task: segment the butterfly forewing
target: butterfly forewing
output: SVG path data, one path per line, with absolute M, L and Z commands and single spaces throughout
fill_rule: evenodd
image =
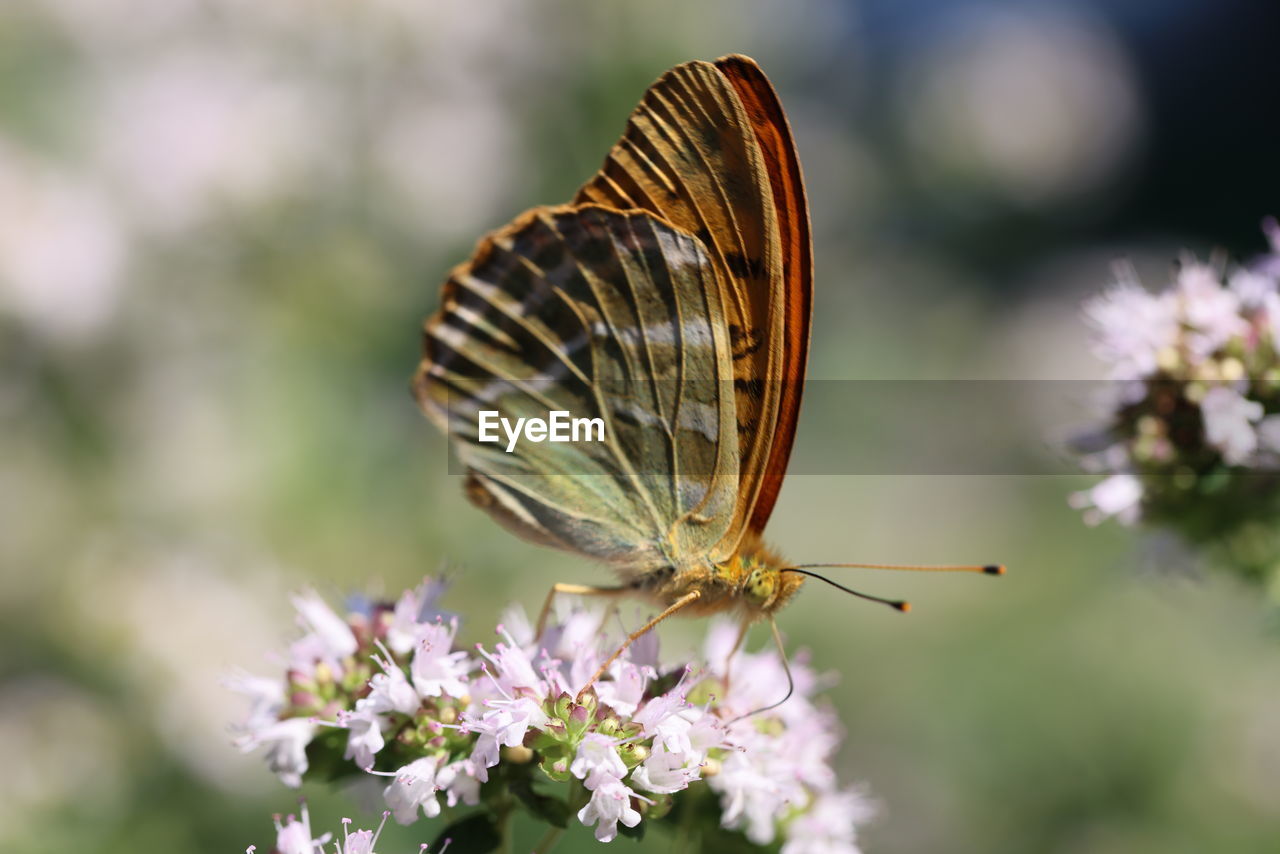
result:
M 455 270 L 444 288 L 441 310 L 426 323 L 425 358 L 415 379 L 415 391 L 427 413 L 452 436 L 470 475 L 471 498 L 523 536 L 638 571 L 704 557 L 729 533 L 738 489 L 738 452 L 731 348 L 717 269 L 700 241 L 656 217 L 640 211 L 621 212 L 590 204 L 535 209 L 481 242 L 473 259 Z M 481 410 L 496 411 L 513 423 L 520 417 L 544 418 L 554 409 L 605 421 L 604 442 L 520 442 L 508 453 L 506 443 L 480 442 L 478 427 Z
M 732 522 L 710 556 L 718 562 L 733 554 L 749 523 L 771 459 L 772 442 L 778 422 L 784 360 L 796 358 L 780 345 L 785 333 L 783 258 L 768 161 L 734 83 L 712 63 L 692 62 L 671 69 L 648 90 L 601 169 L 578 193 L 577 201 L 648 210 L 699 238 L 726 288 L 723 299 L 732 355 L 732 374 L 736 391 L 735 418 L 739 435 L 740 479 Z
M 771 185 L 781 249 L 783 274 L 782 291 L 783 332 L 778 344 L 782 353 L 777 375 L 780 380 L 778 416 L 768 458 L 748 527 L 757 534 L 764 529 L 777 499 L 795 437 L 810 340 L 812 304 L 812 247 L 807 202 L 799 159 L 782 105 L 770 82 L 752 59 L 737 54 L 716 60 L 715 66 L 729 81 L 739 97 L 761 149 Z

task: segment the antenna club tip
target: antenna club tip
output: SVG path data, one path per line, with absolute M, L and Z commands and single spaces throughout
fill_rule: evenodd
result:
M 983 567 L 983 573 L 991 575 L 1005 575 L 1007 571 L 1005 565 L 987 565 Z
M 907 613 L 911 611 L 911 606 L 910 602 L 904 601 L 900 601 L 891 603 L 899 612 Z

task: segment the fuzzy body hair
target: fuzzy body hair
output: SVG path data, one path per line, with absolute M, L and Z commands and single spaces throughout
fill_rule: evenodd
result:
M 747 622 L 754 622 L 773 615 L 790 601 L 806 580 L 803 574 L 783 571 L 789 564 L 779 553 L 767 546 L 757 534 L 748 534 L 736 552 L 729 560 L 716 564 L 709 563 L 651 571 L 631 579 L 631 584 L 639 595 L 664 608 L 696 590 L 701 597 L 680 612 L 690 616 L 707 616 L 723 613 L 734 613 Z

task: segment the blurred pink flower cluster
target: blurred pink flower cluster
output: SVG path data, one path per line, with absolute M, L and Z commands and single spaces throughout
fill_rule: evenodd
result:
M 679 806 L 676 796 L 704 782 L 714 797 L 689 801 L 712 809 L 719 827 L 742 832 L 751 843 L 764 846 L 780 839 L 785 853 L 856 852 L 855 831 L 873 812 L 858 792 L 840 787 L 831 765 L 840 739 L 835 715 L 811 701 L 818 680 L 802 660 L 792 665 L 795 694 L 767 712 L 787 692 L 787 674 L 777 653 L 737 653 L 728 661 L 737 630 L 731 623 L 714 623 L 705 642 L 706 664 L 661 665 L 656 634 L 642 636 L 577 703 L 576 694 L 620 640 L 605 636 L 607 616 L 581 609 L 569 610 L 537 639 L 522 610 L 510 609 L 492 647 L 457 648 L 458 619 L 438 609 L 442 585 L 429 580 L 388 605 L 365 604 L 343 618 L 312 592 L 293 599 L 304 634 L 290 646 L 284 680 L 242 676 L 233 685 L 252 699 L 236 741 L 241 750 L 262 750 L 272 771 L 287 785 L 298 786 L 320 756 L 325 776 L 366 775 L 385 778 L 385 806 L 401 825 L 459 805 L 485 808 L 500 818 L 513 795 L 537 818 L 562 826 L 572 814 L 604 843 L 645 820 L 658 820 Z M 533 787 L 569 783 L 570 796 L 565 801 Z
M 343 819 L 343 840 L 337 841 L 330 832 L 314 838 L 305 801 L 300 808 L 300 817 L 291 814 L 283 818 L 275 816 L 276 841 L 271 854 L 325 854 L 327 845 L 332 841 L 334 854 L 376 854 L 375 848 L 389 813 L 384 813 L 379 827 L 375 830 L 361 829 L 351 830 L 351 819 Z M 433 854 L 444 854 L 449 846 L 446 842 Z M 419 847 L 420 854 L 427 854 L 429 846 L 424 844 Z M 257 847 L 251 845 L 246 850 L 246 854 L 255 854 Z
M 1084 305 L 1084 315 L 1093 328 L 1096 354 L 1107 363 L 1116 388 L 1107 422 L 1098 430 L 1083 461 L 1088 470 L 1108 472 L 1106 479 L 1071 498 L 1091 525 L 1111 517 L 1130 525 L 1142 518 L 1172 523 L 1175 528 L 1201 536 L 1208 534 L 1206 521 L 1205 500 L 1227 509 L 1236 492 L 1229 480 L 1235 474 L 1271 474 L 1280 462 L 1280 225 L 1271 219 L 1263 225 L 1271 244 L 1271 253 L 1251 265 L 1232 268 L 1185 259 L 1170 286 L 1156 293 L 1145 290 L 1131 271 L 1123 270 L 1117 285 Z M 1261 480 L 1252 480 L 1254 508 Z

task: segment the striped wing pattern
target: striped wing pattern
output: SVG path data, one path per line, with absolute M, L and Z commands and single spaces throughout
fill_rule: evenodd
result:
M 455 269 L 444 287 L 441 310 L 426 323 L 425 357 L 414 380 L 415 393 L 429 417 L 451 436 L 460 459 L 468 468 L 470 498 L 527 539 L 591 556 L 637 574 L 707 554 L 729 532 L 737 493 L 739 457 L 731 347 L 717 266 L 695 237 L 648 213 L 584 204 L 532 210 L 481 241 L 471 261 Z M 495 410 L 508 419 L 542 417 L 555 409 L 605 421 L 604 442 L 520 442 L 510 454 L 504 445 L 478 441 L 478 417 L 481 410 Z
M 776 105 L 776 96 L 750 59 L 729 56 L 718 63 L 690 62 L 669 70 L 646 93 L 600 171 L 580 189 L 575 201 L 649 210 L 700 239 L 721 279 L 728 285 L 725 301 L 733 358 L 741 478 L 733 521 L 712 558 L 720 561 L 732 555 L 747 527 L 762 528 L 776 496 L 776 483 L 766 488 L 767 505 L 759 516 L 753 513 L 768 471 L 779 481 L 790 447 L 798 396 L 788 402 L 792 427 L 782 429 L 785 440 L 778 459 L 772 450 L 782 407 L 784 361 L 796 355 L 785 352 L 783 254 L 767 149 L 763 149 L 735 82 L 754 92 L 759 83 L 732 72 L 744 63 L 755 70 Z M 716 66 L 732 62 L 728 76 Z M 807 312 L 803 338 L 807 347 Z M 808 240 L 806 211 L 804 240 Z
M 796 434 L 810 342 L 813 289 L 811 230 L 802 170 L 787 118 L 772 84 L 753 60 L 740 54 L 719 58 L 714 64 L 733 86 L 747 115 L 764 158 L 772 191 L 782 252 L 782 299 L 783 333 L 776 346 L 782 351 L 778 418 L 763 476 L 748 526 L 749 532 L 762 533 L 776 503 Z

